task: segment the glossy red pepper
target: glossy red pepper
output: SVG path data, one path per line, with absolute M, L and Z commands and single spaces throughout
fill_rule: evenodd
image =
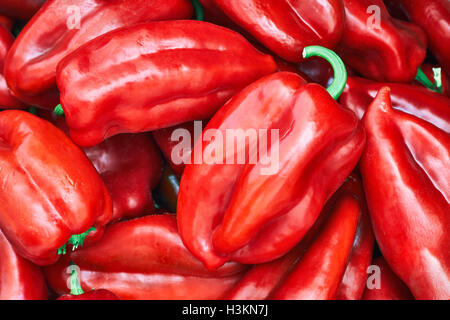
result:
M 357 228 L 361 215 L 361 211 L 360 199 L 355 198 L 353 192 L 348 192 L 345 188 L 332 205 L 331 212 L 322 229 L 312 243 L 305 253 L 291 271 L 281 282 L 270 296 L 270 299 L 285 300 L 330 300 L 335 298 L 339 287 L 345 272 L 348 260 L 351 254 Z
M 363 118 L 363 122 L 367 135 L 367 144 L 360 163 L 366 197 L 377 242 L 384 257 L 392 269 L 409 288 L 416 299 L 450 299 L 450 218 L 449 214 L 450 186 L 450 138 L 449 134 L 423 120 L 392 108 L 388 87 L 383 87 Z
M 379 288 L 371 288 L 373 289 L 366 288 L 362 300 L 415 300 L 407 286 L 397 277 L 386 262 L 383 257 L 376 257 L 371 265 L 379 266 L 380 270 Z
M 32 105 L 53 109 L 59 102 L 58 93 L 56 87 L 55 76 L 58 63 L 66 56 L 83 44 L 109 31 L 119 28 L 156 20 L 179 19 L 192 17 L 192 6 L 188 0 L 158 0 L 154 1 L 140 0 L 129 1 L 125 0 L 108 1 L 100 0 L 48 0 L 41 9 L 25 27 L 18 36 L 8 56 L 5 71 L 5 77 L 9 86 L 18 98 Z
M 450 77 L 450 2 L 446 0 L 386 0 L 388 6 L 393 7 L 404 14 L 413 22 L 423 28 L 428 38 L 430 49 L 435 57 Z
M 233 1 L 223 0 L 202 0 L 201 2 L 208 8 L 213 8 L 213 4 L 238 25 L 244 29 L 270 50 L 286 60 L 293 62 L 303 61 L 302 52 L 305 47 L 312 45 L 320 45 L 331 49 L 338 43 L 342 35 L 344 27 L 344 12 L 342 2 L 338 0 L 312 0 L 308 1 L 298 0 L 237 0 Z
M 66 294 L 59 297 L 57 300 L 120 300 L 115 294 L 108 290 L 104 289 L 93 289 L 87 292 L 82 289 L 78 277 L 78 270 L 76 265 L 72 265 L 73 267 L 70 277 L 70 294 Z
M 152 197 L 152 190 L 158 185 L 162 172 L 163 161 L 159 151 L 152 138 L 148 133 L 140 134 L 123 134 L 110 138 L 95 146 L 82 149 L 96 169 L 106 186 L 111 196 L 113 210 L 111 221 L 116 221 L 125 218 L 133 218 L 144 214 L 148 214 L 155 211 L 154 203 Z M 54 124 L 68 135 L 69 129 L 63 117 L 57 117 L 52 113 L 45 110 L 38 110 L 38 115 Z
M 355 166 L 364 146 L 364 133 L 354 114 L 339 106 L 322 86 L 308 83 L 298 75 L 286 72 L 280 72 L 255 82 L 235 96 L 215 114 L 205 129 L 200 142 L 194 147 L 194 162 L 187 165 L 181 179 L 177 214 L 180 234 L 188 249 L 211 270 L 230 260 L 248 264 L 267 262 L 279 258 L 295 246 L 315 222 L 326 200 L 335 192 Z M 249 132 L 257 131 L 267 128 L 267 144 L 272 155 L 279 157 L 270 163 L 258 160 L 254 164 L 249 163 L 250 141 Z M 211 150 L 222 150 L 215 161 L 196 161 L 195 156 L 199 155 L 207 158 Z M 233 140 L 236 128 L 245 134 L 244 141 L 236 148 Z M 214 139 L 207 136 L 213 132 L 232 138 Z M 243 162 L 236 161 L 239 150 L 247 151 Z M 278 132 L 280 139 L 274 139 L 273 131 Z M 259 144 L 265 143 L 261 137 Z M 192 202 L 193 193 L 196 200 Z
M 358 201 L 361 211 L 361 215 L 356 232 L 352 250 L 350 254 L 348 263 L 335 297 L 338 300 L 360 300 L 366 287 L 367 271 L 372 259 L 374 246 L 374 237 L 361 180 L 359 174 L 353 173 L 340 190 L 343 193 L 351 194 Z
M 29 20 L 40 8 L 46 0 L 0 0 L 0 13 L 5 15 L 11 17 L 24 20 Z
M 4 27 L 0 26 L 0 109 L 19 108 L 24 107 L 24 103 L 21 102 L 14 97 L 8 87 L 3 74 L 3 68 L 5 64 L 5 60 L 8 52 L 14 41 L 13 35 Z
M 254 48 L 241 35 L 229 30 L 203 21 L 176 21 L 155 22 L 114 31 L 100 37 L 80 48 L 59 65 L 57 79 L 58 87 L 61 91 L 61 104 L 66 116 L 72 139 L 78 144 L 84 146 L 94 145 L 106 138 L 122 132 L 136 132 L 156 130 L 193 120 L 207 119 L 234 94 L 253 81 L 265 75 L 276 71 L 276 65 L 271 56 L 262 54 Z
M 24 111 L 8 110 L 0 113 L 0 175 L 0 228 L 20 255 L 39 265 L 47 265 L 55 262 L 58 258 L 58 249 L 64 245 L 72 235 L 77 235 L 85 232 L 94 225 L 103 226 L 110 220 L 112 211 L 109 193 L 95 169 L 81 150 L 61 131 L 48 122 Z
M 419 27 L 413 24 L 394 19 L 389 14 L 382 0 L 343 0 L 346 16 L 344 35 L 339 45 L 336 49 L 343 61 L 360 74 L 367 78 L 379 81 L 398 82 L 410 82 L 414 80 L 419 67 L 425 59 L 427 46 L 427 40 L 424 31 Z M 375 11 L 368 11 L 371 7 Z M 379 20 L 375 17 L 379 14 Z
M 70 253 L 55 264 L 45 268 L 46 277 L 50 286 L 58 293 L 68 292 L 66 281 L 69 275 L 67 268 L 71 259 L 80 269 L 79 276 L 81 287 L 85 290 L 92 288 L 101 288 L 109 290 L 122 299 L 218 299 L 228 292 L 241 276 L 244 266 L 231 263 L 213 272 L 206 270 L 201 263 L 186 250 L 177 232 L 176 216 L 172 215 L 153 215 L 117 223 L 107 227 L 104 235 L 100 241 Z
M 429 122 L 447 132 L 450 132 L 450 114 L 449 109 L 450 103 L 450 99 L 423 87 L 409 84 L 391 83 L 380 83 L 357 77 L 349 77 L 345 88 L 339 100 L 342 105 L 354 111 L 358 116 L 361 119 L 378 92 L 383 86 L 389 86 L 392 105 L 396 109 L 413 115 Z
M 40 268 L 17 254 L 0 229 L 0 300 L 47 300 L 47 288 L 43 274 Z
M 361 211 L 364 215 L 365 206 L 362 187 L 360 179 L 352 174 L 327 203 L 318 219 L 299 244 L 286 255 L 274 261 L 253 266 L 226 297 L 226 299 L 237 300 L 263 300 L 269 298 L 274 291 L 284 280 L 300 261 L 319 233 L 335 208 L 336 204 L 341 198 L 352 197 L 357 201 Z M 368 215 L 361 217 L 358 225 L 349 263 L 338 291 L 339 298 L 351 298 L 359 295 L 358 299 L 362 296 L 367 278 L 366 268 L 371 263 L 373 244 L 373 235 L 370 229 L 370 220 L 368 225 L 367 223 Z

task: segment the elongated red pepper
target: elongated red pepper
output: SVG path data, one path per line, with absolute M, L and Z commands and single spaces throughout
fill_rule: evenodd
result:
M 355 172 L 347 180 L 345 184 L 341 187 L 340 191 L 350 193 L 354 198 L 358 200 L 361 212 L 361 216 L 359 221 L 353 246 L 345 272 L 336 294 L 335 299 L 342 300 L 360 300 L 366 287 L 367 271 L 372 259 L 374 246 L 374 237 L 363 189 L 360 177 Z
M 24 111 L 8 110 L 0 113 L 0 186 L 0 228 L 20 255 L 39 265 L 47 265 L 55 262 L 58 258 L 58 249 L 64 245 L 72 235 L 77 235 L 85 232 L 94 225 L 103 226 L 110 220 L 112 211 L 109 193 L 92 164 L 78 147 L 61 131 L 48 122 Z
M 40 268 L 17 254 L 0 229 L 0 300 L 47 300 L 47 288 L 43 274 Z
M 125 218 L 133 218 L 145 214 L 153 213 L 155 209 L 151 192 L 157 186 L 161 176 L 163 161 L 158 149 L 150 135 L 146 133 L 141 134 L 126 134 L 120 135 L 110 138 L 95 146 L 82 149 L 94 166 L 105 184 L 111 196 L 113 210 L 111 221 L 116 221 Z M 45 110 L 38 110 L 38 115 L 43 118 L 53 123 L 67 134 L 69 133 L 68 127 L 63 117 L 57 117 L 52 113 Z
M 411 293 L 407 286 L 397 277 L 386 262 L 383 257 L 376 257 L 371 265 L 379 266 L 380 270 L 379 288 L 371 288 L 373 289 L 366 288 L 362 300 L 413 300 L 414 298 Z
M 410 82 L 414 80 L 419 67 L 425 59 L 427 46 L 426 36 L 421 28 L 413 24 L 394 19 L 389 14 L 382 0 L 343 0 L 345 7 L 346 18 L 344 34 L 340 43 L 336 50 L 343 59 L 345 63 L 367 78 L 379 81 L 398 82 Z
M 87 292 L 84 292 L 79 282 L 78 276 L 78 272 L 75 265 L 71 265 L 74 267 L 71 273 L 70 278 L 70 294 L 66 294 L 59 297 L 57 300 L 120 300 L 115 294 L 108 290 L 102 289 L 91 290 Z
M 29 20 L 40 8 L 46 0 L 0 0 L 0 13 L 4 14 L 11 17 L 24 20 Z
M 248 32 L 261 43 L 279 56 L 291 62 L 303 61 L 302 52 L 305 47 L 312 45 L 320 45 L 331 49 L 338 43 L 342 35 L 344 27 L 344 12 L 341 0 L 310 1 L 294 0 L 237 0 L 233 1 L 223 0 L 202 0 L 208 9 L 214 4 L 233 21 Z
M 14 41 L 14 38 L 10 32 L 4 27 L 0 26 L 0 109 L 16 108 L 20 108 L 24 106 L 24 104 L 15 98 L 8 87 L 3 74 L 3 69 L 5 62 L 6 57 L 8 52 L 9 52 L 10 48 Z
M 59 102 L 56 86 L 55 76 L 58 63 L 66 56 L 83 44 L 111 30 L 150 21 L 161 20 L 190 18 L 192 14 L 192 7 L 189 0 L 158 0 L 154 1 L 142 0 L 129 1 L 125 0 L 110 1 L 98 0 L 48 0 L 41 9 L 25 27 L 15 42 L 8 56 L 5 69 L 5 76 L 9 86 L 18 98 L 32 105 L 53 109 Z
M 449 109 L 450 103 L 450 99 L 423 87 L 409 84 L 391 83 L 380 83 L 357 77 L 349 77 L 345 88 L 339 100 L 342 105 L 352 110 L 357 114 L 359 118 L 362 118 L 367 109 L 372 102 L 378 92 L 382 87 L 387 86 L 391 89 L 390 93 L 392 104 L 394 108 L 418 117 L 429 122 L 447 132 L 450 132 L 450 114 Z
M 235 96 L 216 113 L 205 129 L 201 139 L 194 148 L 194 162 L 186 166 L 181 180 L 177 214 L 180 234 L 188 249 L 211 270 L 230 260 L 248 264 L 267 262 L 282 256 L 296 245 L 315 222 L 325 202 L 338 188 L 356 164 L 364 146 L 364 133 L 354 114 L 339 106 L 322 86 L 308 83 L 298 75 L 286 72 L 280 72 L 255 82 Z M 253 131 L 253 142 L 268 146 L 267 157 L 260 153 L 260 161 L 250 162 L 250 150 L 255 150 L 251 144 Z M 259 130 L 267 130 L 267 137 L 257 138 Z M 216 156 L 215 161 L 208 160 L 215 149 Z M 239 131 L 242 139 L 236 147 L 234 139 L 239 139 Z M 197 155 L 203 156 L 203 161 L 195 161 Z M 280 139 L 274 138 L 274 133 L 279 133 Z M 224 139 L 211 138 L 217 134 Z M 197 200 L 191 200 L 194 193 Z
M 449 134 L 423 120 L 392 108 L 388 87 L 383 87 L 364 116 L 363 123 L 367 133 L 367 144 L 360 163 L 367 201 L 376 238 L 382 253 L 391 268 L 407 285 L 416 299 L 450 299 L 450 218 L 449 214 L 450 186 L 450 139 Z
M 80 48 L 61 63 L 58 69 L 58 86 L 61 91 L 61 105 L 64 110 L 72 139 L 78 144 L 84 146 L 94 145 L 106 138 L 122 132 L 132 132 L 151 131 L 198 119 L 207 119 L 234 94 L 253 81 L 265 75 L 276 71 L 276 65 L 271 56 L 262 54 L 254 48 L 240 35 L 230 30 L 204 22 L 203 21 L 174 21 L 154 22 L 111 32 L 100 37 Z M 84 64 L 89 60 L 89 68 Z
M 402 12 L 413 22 L 423 28 L 427 35 L 430 47 L 430 49 L 435 57 L 444 68 L 448 75 L 450 75 L 450 3 L 446 0 L 386 0 L 388 6 L 395 6 L 395 8 Z
M 352 251 L 352 247 L 355 237 L 358 224 L 361 214 L 360 200 L 354 198 L 353 194 L 344 192 L 336 201 L 333 205 L 333 209 L 324 226 L 312 244 L 290 273 L 285 277 L 281 283 L 270 296 L 271 299 L 294 300 L 330 300 L 335 298 L 337 292 L 343 276 L 346 270 L 347 262 Z
M 67 268 L 71 259 L 80 269 L 79 277 L 81 286 L 85 291 L 94 288 L 101 288 L 109 290 L 122 299 L 218 299 L 228 292 L 241 276 L 244 266 L 231 263 L 213 272 L 209 271 L 186 250 L 177 232 L 176 216 L 172 215 L 153 215 L 117 223 L 107 227 L 104 235 L 99 242 L 70 253 L 55 264 L 45 268 L 46 277 L 50 286 L 58 293 L 68 292 L 66 281 L 68 277 Z

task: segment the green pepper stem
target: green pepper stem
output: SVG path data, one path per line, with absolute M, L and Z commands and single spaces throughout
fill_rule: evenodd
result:
M 433 68 L 434 77 L 435 83 L 432 83 L 429 78 L 428 78 L 420 67 L 419 66 L 418 71 L 416 76 L 416 80 L 422 84 L 422 85 L 431 90 L 440 93 L 442 93 L 442 81 L 441 68 Z
M 73 268 L 72 272 L 71 270 L 70 281 L 70 294 L 75 295 L 79 295 L 84 294 L 84 292 L 79 281 L 78 277 L 77 268 Z
M 82 234 L 72 235 L 67 242 L 58 249 L 58 255 L 65 255 L 67 251 L 66 248 L 68 242 L 72 245 L 72 251 L 76 250 L 79 247 L 83 245 L 86 237 L 89 232 L 94 231 L 97 229 L 93 227 L 92 227 Z
M 62 104 L 58 104 L 54 109 L 53 111 L 55 115 L 59 116 L 63 116 L 65 114 L 63 109 L 61 105 Z
M 193 6 L 195 11 L 196 16 L 196 20 L 200 21 L 204 21 L 204 12 L 203 7 L 199 1 L 200 0 L 191 0 Z
M 303 58 L 307 59 L 308 58 L 316 56 L 323 58 L 328 61 L 331 65 L 334 71 L 334 79 L 331 85 L 327 89 L 330 95 L 336 100 L 339 98 L 343 91 L 347 82 L 347 71 L 344 64 L 342 60 L 336 53 L 331 50 L 321 46 L 309 46 L 304 48 L 303 53 Z

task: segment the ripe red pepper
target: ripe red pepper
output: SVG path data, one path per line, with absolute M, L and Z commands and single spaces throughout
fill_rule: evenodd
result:
M 7 16 L 19 19 L 25 20 L 29 20 L 40 8 L 46 0 L 0 0 L 0 13 L 4 14 Z
M 3 68 L 5 64 L 5 60 L 8 52 L 14 41 L 14 37 L 7 29 L 0 25 L 0 109 L 16 108 L 20 108 L 24 106 L 24 104 L 15 98 L 8 87 L 3 74 Z
M 47 288 L 43 274 L 41 269 L 16 253 L 12 246 L 0 230 L 0 300 L 47 300 Z
M 94 288 L 102 288 L 112 292 L 122 299 L 218 299 L 228 292 L 241 276 L 244 266 L 231 263 L 213 272 L 209 271 L 186 250 L 178 234 L 175 215 L 160 215 L 148 216 L 113 224 L 107 227 L 102 239 L 94 244 L 69 253 L 55 264 L 44 269 L 48 283 L 57 293 L 68 292 L 67 284 L 69 260 L 73 261 L 80 269 L 79 277 L 82 289 L 87 290 Z
M 366 287 L 367 271 L 372 259 L 374 246 L 374 237 L 361 180 L 358 174 L 354 173 L 347 180 L 341 189 L 341 193 L 346 192 L 352 195 L 359 203 L 361 215 L 356 232 L 352 250 L 349 259 L 344 275 L 337 291 L 335 299 L 340 300 L 360 300 Z
M 343 59 L 345 63 L 367 78 L 379 81 L 398 82 L 410 82 L 414 80 L 419 67 L 425 59 L 427 46 L 426 36 L 421 28 L 413 24 L 395 19 L 390 16 L 382 0 L 343 0 L 345 8 L 346 17 L 344 34 L 340 43 L 336 50 Z M 368 13 L 371 7 L 376 10 Z M 379 12 L 379 21 L 375 18 Z
M 311 245 L 336 207 L 336 204 L 344 198 L 348 198 L 353 199 L 358 202 L 359 209 L 365 217 L 361 216 L 353 243 L 353 247 L 344 277 L 339 288 L 338 293 L 339 298 L 351 298 L 360 299 L 364 290 L 367 276 L 366 269 L 371 262 L 374 240 L 372 232 L 370 228 L 370 220 L 367 224 L 368 217 L 366 212 L 362 187 L 360 179 L 356 176 L 353 173 L 327 203 L 324 209 L 314 225 L 300 243 L 286 255 L 276 260 L 266 263 L 256 265 L 251 268 L 227 296 L 226 299 L 239 300 L 261 300 L 269 298 L 273 292 L 277 289 L 284 280 L 300 261 L 305 253 Z
M 391 89 L 390 93 L 392 104 L 394 108 L 413 115 L 429 122 L 447 132 L 450 132 L 450 115 L 449 111 L 450 99 L 423 87 L 409 84 L 391 83 L 380 83 L 357 77 L 349 77 L 345 88 L 339 100 L 342 105 L 354 111 L 358 116 L 361 119 L 378 92 L 381 88 L 387 86 Z
M 85 293 L 81 286 L 79 282 L 78 276 L 78 272 L 76 268 L 74 268 L 71 273 L 70 278 L 70 294 L 66 294 L 59 297 L 57 300 L 120 300 L 115 294 L 108 290 L 102 289 L 91 290 Z M 72 266 L 76 267 L 75 265 Z
M 430 49 L 433 54 L 450 77 L 450 2 L 447 0 L 387 0 L 387 5 L 403 13 L 414 23 L 422 27 L 428 38 Z
M 206 127 L 201 139 L 194 148 L 194 162 L 186 166 L 181 180 L 177 212 L 180 234 L 188 249 L 211 270 L 230 260 L 248 264 L 267 262 L 282 256 L 296 245 L 315 222 L 326 200 L 335 192 L 355 166 L 364 147 L 364 133 L 354 114 L 339 106 L 322 86 L 308 83 L 295 73 L 280 72 L 255 82 L 235 96 L 215 114 Z M 279 153 L 270 142 L 266 143 L 279 158 L 271 162 L 276 174 L 263 175 L 269 164 L 260 161 L 252 165 L 247 160 L 240 164 L 235 160 L 237 149 L 232 143 L 208 137 L 209 132 L 220 132 L 223 137 L 237 128 L 242 131 L 268 129 L 267 138 L 273 142 L 273 130 L 279 130 Z M 195 155 L 200 154 L 207 158 L 209 153 L 217 149 L 222 150 L 216 161 L 195 161 Z M 251 149 L 248 136 L 238 148 L 242 151 Z M 341 72 L 346 73 L 342 64 Z
M 312 45 L 320 45 L 331 49 L 340 41 L 344 28 L 344 10 L 341 0 L 326 0 L 322 1 L 314 0 L 307 1 L 297 0 L 236 0 L 232 1 L 226 0 L 200 0 L 212 12 L 214 12 L 214 5 L 233 21 L 249 33 L 261 43 L 279 56 L 291 62 L 303 61 L 302 52 L 305 47 Z
M 0 228 L 20 255 L 39 265 L 47 265 L 55 262 L 58 258 L 58 249 L 64 245 L 72 235 L 77 235 L 85 232 L 94 225 L 103 226 L 110 220 L 112 211 L 109 193 L 92 164 L 78 147 L 61 131 L 49 123 L 27 112 L 15 110 L 8 110 L 0 113 L 0 171 Z
M 388 87 L 383 87 L 364 116 L 363 122 L 367 135 L 367 144 L 360 163 L 366 197 L 377 242 L 384 257 L 393 270 L 407 285 L 416 299 L 450 299 L 450 217 L 449 213 L 450 187 L 450 138 L 448 133 L 419 118 L 393 109 L 390 100 Z
M 379 288 L 374 288 L 372 289 L 366 288 L 362 300 L 415 300 L 407 286 L 397 277 L 386 262 L 383 257 L 376 257 L 373 262 L 372 265 L 378 266 L 380 269 L 380 281 Z
M 61 104 L 66 116 L 72 139 L 81 146 L 89 146 L 97 144 L 106 138 L 122 132 L 132 132 L 151 131 L 198 119 L 208 119 L 234 94 L 253 81 L 265 75 L 276 71 L 276 65 L 271 56 L 262 54 L 240 35 L 230 30 L 205 22 L 187 21 L 176 21 L 154 22 L 111 32 L 98 38 L 82 47 L 61 62 L 58 68 L 57 82 L 61 93 Z M 89 60 L 89 67 L 84 63 Z
M 129 1 L 125 0 L 108 1 L 100 0 L 48 0 L 39 11 L 20 33 L 9 54 L 5 66 L 5 77 L 9 86 L 18 98 L 32 105 L 53 109 L 59 102 L 55 79 L 57 65 L 63 58 L 88 41 L 112 30 L 145 22 L 159 20 L 191 18 L 192 14 L 192 6 L 188 0 L 158 0 L 154 1 L 142 0 Z

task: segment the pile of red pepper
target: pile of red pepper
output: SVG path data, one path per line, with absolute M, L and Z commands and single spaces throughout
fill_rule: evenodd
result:
M 450 299 L 450 0 L 441 0 L 97 0 L 0 0 L 0 133 L 0 299 L 114 300 L 119 299 L 263 299 L 308 300 Z

